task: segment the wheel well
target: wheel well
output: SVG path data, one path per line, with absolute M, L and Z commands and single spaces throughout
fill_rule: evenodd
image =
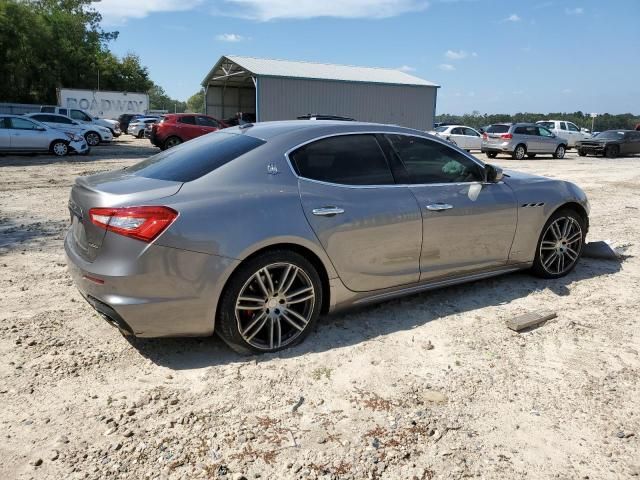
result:
M 582 217 L 585 222 L 587 233 L 589 229 L 589 218 L 587 213 L 585 209 L 581 204 L 574 202 L 569 202 L 564 204 L 557 209 L 552 213 L 554 213 L 562 209 L 567 209 L 572 210 Z M 586 231 L 585 234 L 586 236 Z
M 526 153 L 527 151 L 528 153 L 528 149 L 526 144 L 521 142 L 522 143 L 518 143 L 514 149 L 514 152 L 518 147 L 519 146 L 525 147 L 524 148 Z
M 329 278 L 325 267 L 322 261 L 314 252 L 307 248 L 296 244 L 284 243 L 271 245 L 258 250 L 247 257 L 237 266 L 229 277 L 230 278 L 241 265 L 255 257 L 269 251 L 280 250 L 289 250 L 304 256 L 316 269 L 320 277 L 322 284 L 322 298 L 321 313 L 324 314 L 328 313 L 330 302 L 330 289 Z

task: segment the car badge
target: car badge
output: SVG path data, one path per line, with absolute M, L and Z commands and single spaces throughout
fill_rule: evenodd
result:
M 269 163 L 267 166 L 267 173 L 273 175 L 274 175 L 278 174 L 278 170 L 277 166 L 273 163 Z

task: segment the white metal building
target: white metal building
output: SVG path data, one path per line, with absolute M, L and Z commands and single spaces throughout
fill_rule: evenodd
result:
M 206 114 L 223 119 L 231 117 L 238 112 L 255 113 L 257 121 L 288 120 L 307 114 L 323 114 L 349 117 L 362 121 L 394 124 L 424 130 L 432 129 L 435 112 L 438 85 L 398 70 L 381 68 L 361 67 L 234 56 L 223 56 L 204 78 L 202 85 L 205 89 Z

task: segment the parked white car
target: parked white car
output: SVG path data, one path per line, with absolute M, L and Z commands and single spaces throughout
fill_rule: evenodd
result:
M 482 145 L 482 138 L 480 133 L 474 129 L 470 127 L 459 125 L 448 125 L 438 127 L 430 133 L 445 139 L 458 146 L 459 148 L 467 150 L 480 150 Z
M 53 106 L 42 106 L 40 110 L 43 113 L 53 113 L 68 116 L 72 119 L 84 124 L 93 124 L 105 127 L 109 129 L 114 137 L 119 137 L 121 133 L 119 122 L 115 120 L 98 118 L 99 117 L 93 117 L 87 112 L 83 110 Z
M 140 138 L 144 138 L 145 128 L 150 125 L 159 121 L 159 117 L 141 117 L 135 119 L 130 122 L 127 129 L 127 133 L 136 137 Z
M 50 152 L 57 156 L 64 156 L 71 152 L 82 154 L 89 154 L 90 148 L 83 137 L 73 133 L 66 133 L 24 116 L 12 115 L 0 115 L 0 153 L 43 153 Z
M 591 138 L 591 134 L 583 132 L 581 129 L 571 122 L 559 120 L 542 120 L 535 123 L 548 129 L 558 137 L 563 138 L 567 140 L 567 147 L 570 148 L 575 147 L 576 142 L 586 139 Z
M 78 135 L 84 137 L 87 143 L 90 147 L 97 146 L 101 142 L 112 142 L 113 136 L 108 128 L 93 124 L 82 124 L 66 116 L 57 114 L 47 113 L 32 113 L 25 116 L 36 120 L 49 126 L 67 133 L 73 133 Z

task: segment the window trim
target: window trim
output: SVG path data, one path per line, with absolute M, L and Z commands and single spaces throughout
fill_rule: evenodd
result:
M 484 170 L 487 170 L 484 164 L 474 157 L 445 141 L 428 136 L 424 136 L 406 132 L 396 132 L 388 130 L 373 131 L 367 130 L 365 131 L 354 131 L 334 133 L 316 137 L 301 143 L 287 150 L 284 154 L 285 160 L 295 178 L 318 184 L 329 186 L 355 189 L 366 188 L 364 189 L 381 188 L 416 187 L 437 186 L 468 185 L 478 184 L 482 185 L 487 184 L 494 184 L 494 182 L 481 181 L 463 182 L 454 182 L 432 183 L 421 184 L 407 183 L 382 184 L 378 185 L 353 185 L 339 184 L 308 178 L 297 174 L 293 166 L 289 155 L 294 151 L 308 144 L 324 139 L 338 136 L 355 135 L 401 135 L 419 138 L 441 144 L 446 147 L 455 149 Z M 386 160 L 390 168 L 392 160 L 388 158 L 387 154 L 380 144 L 379 145 Z M 502 180 L 496 184 L 503 184 Z

